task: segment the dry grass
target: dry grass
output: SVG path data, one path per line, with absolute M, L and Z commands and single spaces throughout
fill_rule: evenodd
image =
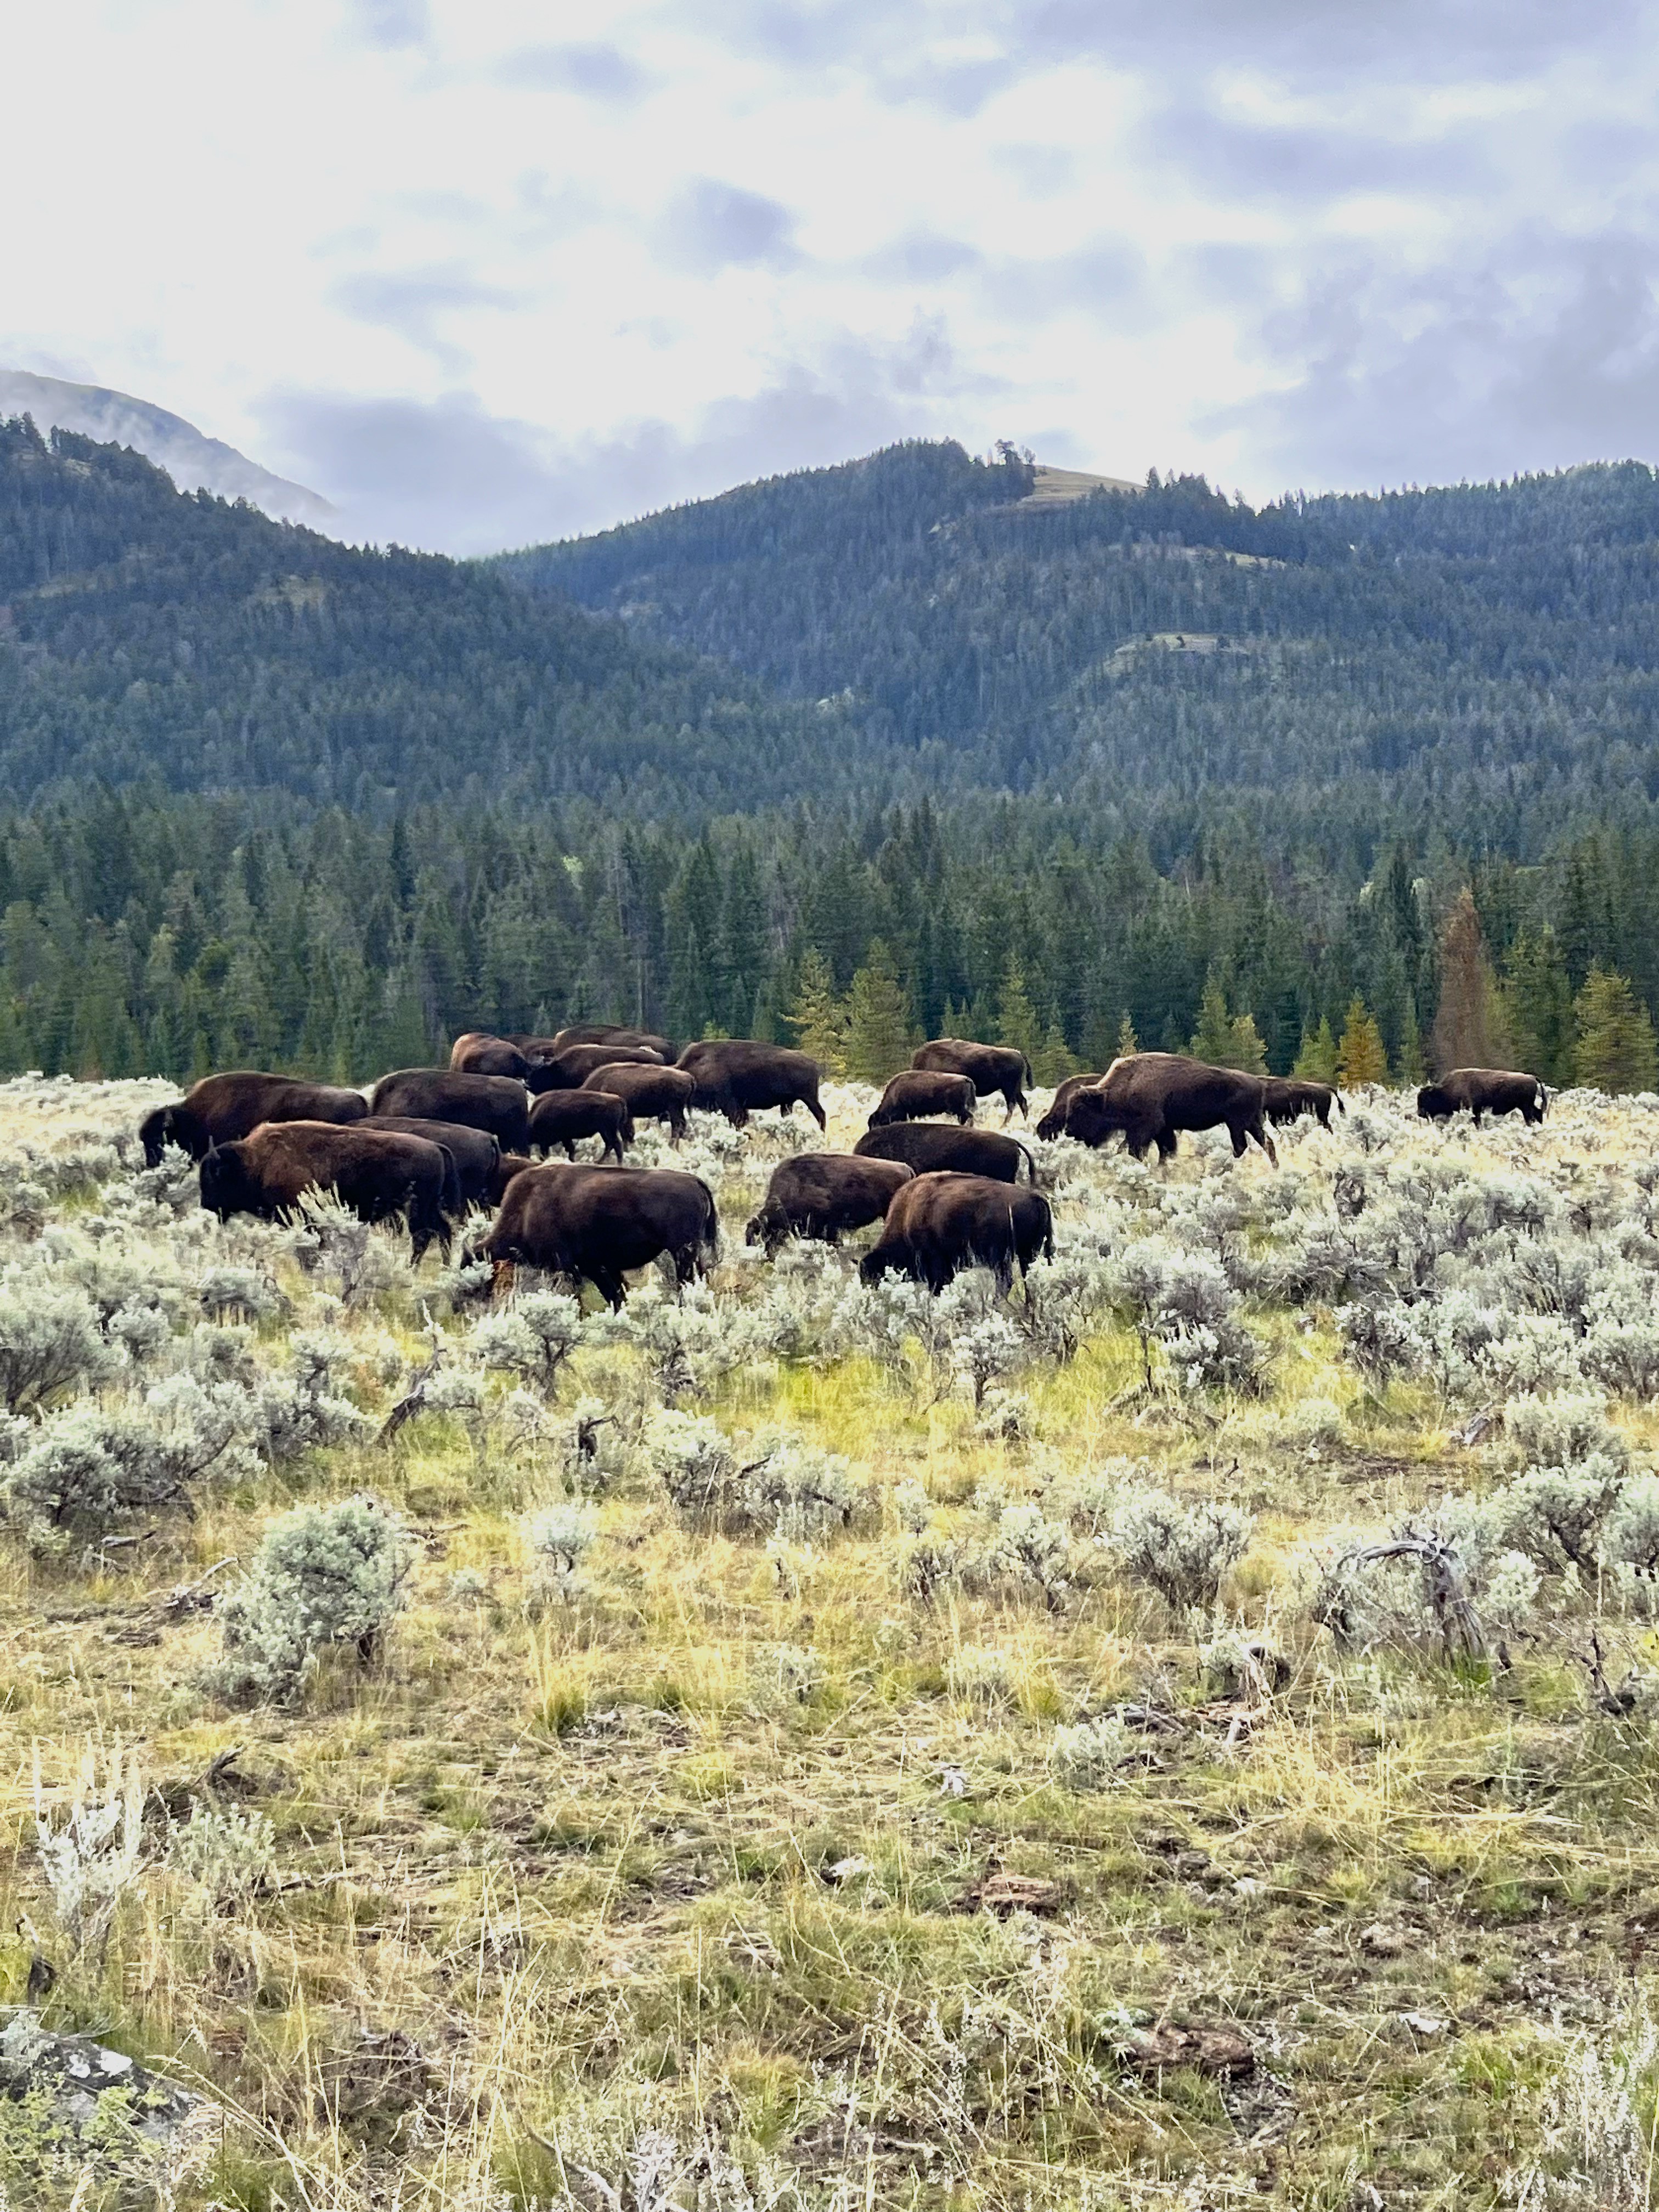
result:
M 1328 1316 L 1255 1315 L 1282 1355 L 1266 1401 L 1137 1400 L 1134 1341 L 1112 1323 L 1070 1364 L 1027 1373 L 1031 1439 L 987 1441 L 959 1398 L 866 1361 L 748 1366 L 722 1381 L 704 1408 L 738 1430 L 778 1423 L 848 1457 L 874 1503 L 847 1534 L 787 1546 L 691 1533 L 632 1462 L 599 1498 L 600 1529 L 574 1600 L 537 1603 L 518 1516 L 564 1487 L 552 1455 L 425 1419 L 386 1451 L 354 1445 L 229 1492 L 96 1577 L 5 1553 L 0 1600 L 0 1905 L 2 1995 L 17 2002 L 35 1949 L 58 1968 L 47 2024 L 91 2029 L 210 2089 L 231 2118 L 216 2161 L 179 2186 L 179 2206 L 475 2209 L 518 2203 L 1025 2207 L 1473 2207 L 1512 2201 L 1551 2118 L 1548 2089 L 1576 2036 L 1611 2037 L 1659 1918 L 1659 1764 L 1650 1723 L 1596 1715 L 1565 1653 L 1536 1651 L 1492 1682 L 1463 1682 L 1401 1657 L 1341 1658 L 1295 1606 L 1295 1560 L 1325 1530 L 1412 1509 L 1469 1467 L 1426 1392 L 1398 1387 L 1368 1400 L 1340 1364 Z M 1219 1705 L 1202 1679 L 1193 1627 L 1104 1571 L 1080 1580 L 1064 1606 L 964 1589 L 921 1604 L 902 1587 L 895 1490 L 919 1482 L 949 1517 L 987 1484 L 1037 1497 L 1111 1456 L 1144 1460 L 1169 1487 L 1254 1506 L 1253 1545 L 1222 1588 L 1219 1613 L 1283 1651 L 1290 1676 L 1272 1698 Z M 326 1668 L 300 1711 L 225 1711 L 194 1684 L 218 1646 L 211 1613 L 167 1615 L 162 1594 L 251 1547 L 276 1506 L 371 1486 L 421 1533 L 415 1598 L 373 1672 Z M 276 1826 L 277 1878 L 240 1905 L 208 1911 L 156 1856 L 125 1899 L 101 1963 L 68 1955 L 33 1854 L 32 1763 L 55 1785 L 118 1736 L 140 1759 L 156 1843 L 191 1795 L 257 1805 Z M 1108 1790 L 1068 1794 L 1048 1764 L 1054 1728 L 1128 1701 L 1176 1716 Z M 4 1140 L 57 1156 L 137 1119 L 143 1086 L 47 1090 L 9 1092 Z M 359 1349 L 352 1387 L 372 1413 L 390 1404 L 386 1343 L 420 1358 L 422 1275 L 331 1320 Z M 1138 2065 L 1134 2038 L 1168 2024 L 1237 2027 L 1255 2054 L 1249 2075 Z M 1559 1122 L 1460 1139 L 1492 1170 L 1548 1165 L 1573 1139 Z M 1313 1394 L 1352 1408 L 1340 1443 L 1316 1454 L 1288 1441 L 1283 1415 Z M 592 1350 L 560 1391 L 627 1397 L 635 1355 Z M 1644 1144 L 1640 1127 L 1605 1108 L 1594 1174 L 1622 1174 Z M 292 1319 L 260 1329 L 259 1357 L 275 1360 L 319 1288 L 285 1260 Z M 1293 1164 L 1328 1177 L 1350 1139 L 1304 1129 L 1285 1144 Z M 736 1236 L 763 1175 L 737 1166 L 721 1195 Z M 1027 1877 L 1026 1911 L 981 1901 L 994 1876 Z M 840 1092 L 830 1140 L 848 1141 L 865 1102 Z M 1652 1408 L 1620 1413 L 1638 1443 L 1655 1435 Z M 203 1778 L 232 1746 L 238 1757 L 216 1793 Z M 813 1655 L 812 1679 L 792 1677 L 784 1650 Z

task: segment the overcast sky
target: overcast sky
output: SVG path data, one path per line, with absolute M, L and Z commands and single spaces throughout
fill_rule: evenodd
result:
M 823 0 L 535 5 L 490 0 L 61 0 L 7 15 L 0 365 L 118 386 L 166 406 L 337 502 L 361 532 L 470 552 L 588 529 L 760 474 L 842 459 L 905 435 L 1016 440 L 1047 460 L 1139 478 L 1149 467 L 1195 469 L 1246 493 L 1476 477 L 1659 451 L 1659 9 L 1607 0 Z

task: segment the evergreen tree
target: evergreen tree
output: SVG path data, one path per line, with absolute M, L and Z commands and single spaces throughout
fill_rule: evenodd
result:
M 1067 1046 L 1060 1024 L 1056 1021 L 1049 1025 L 1039 1050 L 1030 1057 L 1036 1082 L 1046 1087 L 1056 1086 L 1072 1075 L 1081 1072 L 1082 1064 Z
M 810 945 L 801 957 L 793 997 L 785 1019 L 799 1048 L 817 1061 L 827 1077 L 842 1078 L 847 1074 L 848 1009 L 835 991 L 833 976 L 823 953 Z
M 1506 962 L 1501 993 L 1516 1066 L 1535 1074 L 1553 1087 L 1572 1080 L 1574 1038 L 1573 995 L 1565 953 L 1553 928 L 1547 922 L 1536 936 L 1525 930 L 1518 936 Z
M 1426 1067 L 1418 1023 L 1414 1000 L 1409 994 L 1405 1000 L 1400 1044 L 1395 1060 L 1395 1071 L 1396 1080 L 1401 1086 L 1415 1088 L 1422 1085 L 1426 1079 Z
M 1042 1048 L 1042 1036 L 1039 1018 L 1030 999 L 1024 969 L 1017 956 L 1011 954 L 1004 969 L 998 1000 L 996 1041 L 1022 1052 L 1033 1069 Z
M 1116 1042 L 1115 1056 L 1118 1058 L 1132 1057 L 1140 1051 L 1133 1024 L 1127 1009 L 1121 1016 Z
M 1574 1055 L 1575 1074 L 1579 1084 L 1618 1095 L 1659 1089 L 1659 1051 L 1651 1019 L 1625 977 L 1594 963 L 1576 1002 L 1577 1040 Z
M 1231 1067 L 1252 1073 L 1265 1074 L 1267 1066 L 1264 1045 L 1250 1012 L 1231 1016 L 1219 981 L 1212 975 L 1206 985 L 1200 1003 L 1199 1024 L 1189 1048 L 1192 1056 L 1213 1066 Z
M 1358 996 L 1350 1002 L 1336 1055 L 1335 1080 L 1343 1090 L 1388 1081 L 1388 1057 L 1378 1024 Z
M 881 939 L 871 942 L 865 962 L 854 973 L 846 1001 L 846 1024 L 843 1048 L 848 1074 L 854 1079 L 880 1085 L 908 1063 L 915 1047 L 910 999 L 899 979 L 891 952 Z
M 1296 1078 L 1331 1085 L 1336 1082 L 1339 1049 L 1328 1018 L 1322 1015 L 1316 1029 L 1305 1031 L 1291 1072 Z

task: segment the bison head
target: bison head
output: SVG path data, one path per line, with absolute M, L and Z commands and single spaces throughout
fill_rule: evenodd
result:
M 240 1209 L 246 1195 L 246 1176 L 239 1152 L 233 1147 L 222 1149 L 210 1146 L 201 1160 L 199 1173 L 200 1200 L 203 1208 L 216 1214 L 222 1221 Z
M 1456 1109 L 1453 1102 L 1443 1089 L 1436 1084 L 1419 1088 L 1417 1099 L 1417 1114 L 1419 1118 L 1434 1118 L 1451 1115 Z

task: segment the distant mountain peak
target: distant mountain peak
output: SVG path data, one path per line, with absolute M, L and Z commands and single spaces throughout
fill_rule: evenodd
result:
M 187 421 L 153 404 L 115 390 L 0 368 L 0 418 L 29 414 L 41 430 L 62 428 L 103 442 L 133 447 L 169 474 L 179 489 L 202 489 L 230 500 L 245 499 L 274 519 L 300 523 L 326 532 L 337 526 L 337 510 L 318 493 L 273 474 L 222 441 L 207 436 Z

